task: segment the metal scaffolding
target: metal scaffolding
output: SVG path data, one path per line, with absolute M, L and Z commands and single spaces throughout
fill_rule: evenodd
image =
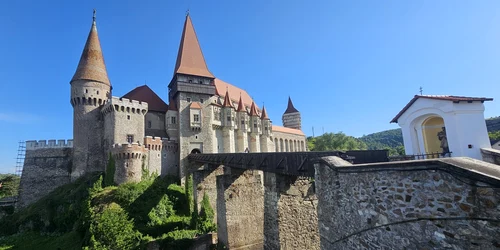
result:
M 26 145 L 25 141 L 19 141 L 18 152 L 16 160 L 15 174 L 20 177 L 21 177 L 24 163 L 26 151 Z

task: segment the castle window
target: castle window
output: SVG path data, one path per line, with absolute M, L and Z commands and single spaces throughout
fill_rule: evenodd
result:
M 203 103 L 205 101 L 202 99 L 200 99 L 200 103 Z
M 127 115 L 127 120 L 130 120 L 130 115 Z
M 151 128 L 152 126 L 152 125 L 151 121 L 148 121 L 148 128 Z
M 199 122 L 199 115 L 198 114 L 194 114 L 193 118 L 194 122 Z
M 171 117 L 171 124 L 176 124 L 176 117 L 172 116 L 174 117 Z
M 99 92 L 97 89 L 97 94 L 98 96 Z
M 245 120 L 241 120 L 241 125 L 245 125 Z
M 254 121 L 254 128 L 257 128 L 257 121 Z
M 265 128 L 265 131 L 269 130 L 268 129 L 267 125 Z
M 85 93 L 88 93 L 88 89 L 87 90 L 86 88 Z
M 129 143 L 133 143 L 134 139 L 134 136 L 132 135 L 127 135 L 127 142 Z
M 230 122 L 231 120 L 231 116 L 227 116 L 227 121 Z
M 187 81 L 190 83 L 192 83 L 192 80 Z
M 187 102 L 191 102 L 191 98 L 189 96 L 187 99 Z
M 203 81 L 201 80 L 198 82 L 201 84 L 203 84 Z

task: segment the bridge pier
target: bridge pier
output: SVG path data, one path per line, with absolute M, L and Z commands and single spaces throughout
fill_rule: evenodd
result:
M 222 166 L 207 164 L 208 166 L 207 168 L 203 168 L 193 172 L 193 191 L 195 210 L 199 213 L 201 208 L 200 206 L 203 199 L 204 194 L 207 194 L 210 204 L 214 211 L 214 223 L 217 223 L 217 212 L 216 208 L 217 204 L 217 195 L 216 176 L 224 174 L 224 167 Z
M 262 172 L 254 170 L 242 170 L 233 168 L 229 173 L 217 176 L 217 218 L 218 240 L 230 249 L 238 249 L 259 250 L 263 249 L 264 215 L 264 190 L 262 180 Z
M 264 174 L 265 197 L 264 204 L 264 249 L 320 249 L 320 239 L 318 225 L 317 207 L 318 201 L 314 189 L 314 182 L 308 177 L 289 176 L 266 172 Z

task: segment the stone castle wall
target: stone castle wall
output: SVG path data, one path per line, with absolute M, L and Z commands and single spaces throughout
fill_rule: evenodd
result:
M 335 167 L 328 164 L 317 164 L 315 178 L 317 195 L 319 200 L 318 217 L 322 249 L 428 249 L 441 248 L 464 249 L 491 249 L 500 247 L 500 229 L 499 225 L 500 211 L 500 173 L 498 166 L 466 158 L 452 158 L 446 160 L 357 165 L 349 167 Z
M 297 152 L 308 151 L 307 146 L 307 141 L 305 136 L 304 135 L 300 135 L 281 132 L 275 131 L 273 131 L 271 138 L 272 139 L 274 143 L 274 147 L 273 151 L 276 152 Z
M 55 189 L 60 186 L 69 183 L 71 180 L 72 154 L 73 152 L 71 147 L 50 147 L 33 149 L 32 146 L 27 146 L 26 154 L 20 184 L 18 207 L 24 207 L 35 202 Z M 31 140 L 26 143 L 32 145 L 33 145 Z
M 147 162 L 147 156 L 148 150 L 143 146 L 139 145 L 135 143 L 130 144 L 114 145 L 111 151 L 113 155 L 115 162 L 115 169 L 114 182 L 117 184 L 128 182 L 137 182 L 141 181 L 142 177 L 142 169 L 143 163 Z

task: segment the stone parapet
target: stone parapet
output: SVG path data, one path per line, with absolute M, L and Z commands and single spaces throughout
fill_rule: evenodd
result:
M 144 146 L 150 150 L 157 151 L 161 151 L 163 146 L 163 141 L 164 141 L 168 140 L 163 138 L 158 137 L 146 136 L 144 139 Z
M 143 146 L 136 143 L 130 144 L 121 144 L 123 145 L 116 144 L 112 147 L 111 151 L 113 156 L 115 160 L 115 169 L 114 182 L 117 184 L 128 182 L 139 182 L 142 178 L 142 170 L 143 162 L 146 160 L 147 156 L 148 149 Z
M 109 102 L 105 104 L 101 111 L 103 113 L 108 113 L 113 111 L 120 112 L 125 112 L 133 114 L 140 114 L 144 115 L 147 113 L 148 109 L 148 103 L 135 100 L 131 100 L 126 98 L 111 97 L 113 98 Z
M 37 140 L 32 140 L 26 141 L 26 150 L 32 150 L 48 148 L 72 148 L 73 146 L 73 140 L 71 139 L 66 140 L 62 139 L 58 140 L 41 140 L 35 141 Z

